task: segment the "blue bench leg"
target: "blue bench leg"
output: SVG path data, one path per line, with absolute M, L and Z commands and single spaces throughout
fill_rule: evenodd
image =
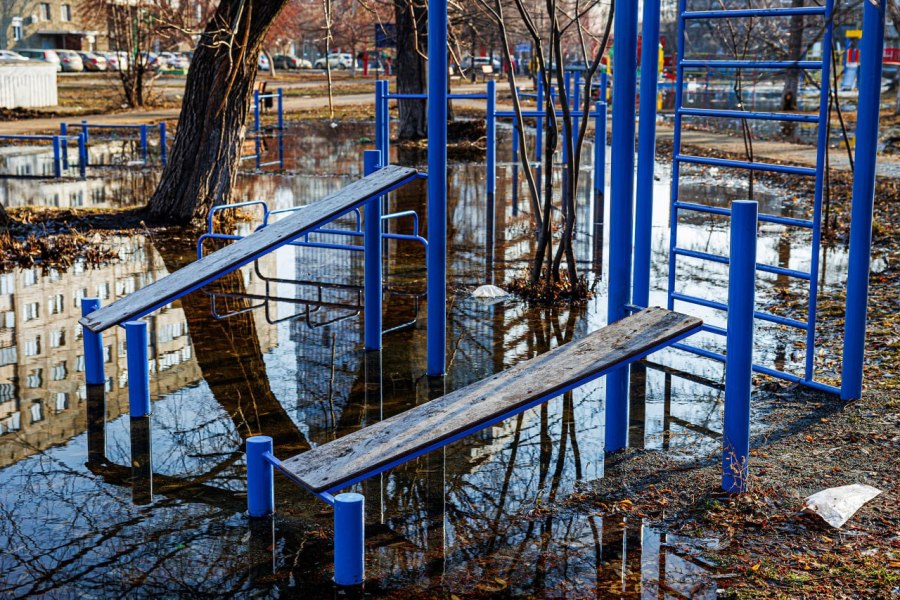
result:
M 752 380 L 752 362 L 754 326 L 755 281 L 757 238 L 758 204 L 753 201 L 737 201 L 732 203 L 732 211 L 726 355 L 723 463 L 722 485 L 724 492 L 741 493 L 747 490 L 750 426 L 750 403 Z
M 352 586 L 362 584 L 365 576 L 364 557 L 364 496 L 356 493 L 343 493 L 334 497 L 334 543 L 335 565 L 334 582 L 341 586 Z
M 86 385 L 103 385 L 105 381 L 102 334 L 92 332 L 88 328 L 82 327 L 83 337 L 85 372 Z M 82 312 L 82 316 L 86 316 L 100 308 L 100 300 L 97 298 L 83 298 L 81 304 Z
M 128 377 L 128 385 L 130 414 L 131 418 L 144 417 L 150 414 L 149 358 L 148 353 L 148 330 L 146 321 L 133 321 L 124 323 L 126 334 Z
M 247 485 L 248 511 L 249 517 L 265 517 L 274 514 L 274 479 L 273 466 L 265 457 L 266 453 L 272 454 L 273 448 L 273 442 L 271 437 L 265 436 L 254 436 L 246 439 Z

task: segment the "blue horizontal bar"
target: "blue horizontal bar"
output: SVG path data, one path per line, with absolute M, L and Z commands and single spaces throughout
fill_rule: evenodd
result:
M 546 116 L 546 111 L 522 111 L 523 118 L 542 118 Z M 495 117 L 500 118 L 511 118 L 516 116 L 515 111 L 495 111 Z M 569 114 L 573 117 L 584 117 L 584 111 L 573 110 Z M 597 117 L 597 113 L 593 112 L 589 112 L 588 117 L 593 118 Z M 561 117 L 565 114 L 560 110 L 556 112 L 556 116 Z
M 467 94 L 459 93 L 457 94 L 448 94 L 447 97 L 449 99 L 487 99 L 487 94 L 477 94 L 479 93 L 471 94 Z
M 756 268 L 758 271 L 787 276 L 809 281 L 811 276 L 807 273 L 795 270 L 761 263 L 757 263 Z M 700 251 L 691 250 L 682 248 L 674 248 L 675 254 L 688 257 L 700 259 L 727 265 L 730 264 L 729 258 Z
M 80 123 L 68 123 L 67 126 L 75 128 L 82 128 L 86 126 L 89 128 L 120 129 L 139 129 L 145 126 L 149 130 L 158 127 L 158 125 L 150 124 L 139 124 L 135 125 L 125 124 L 107 124 L 85 123 L 78 122 Z
M 400 99 L 416 99 L 423 100 L 427 99 L 427 94 L 402 94 L 399 93 L 395 94 L 388 94 L 384 97 L 389 100 Z
M 735 18 L 766 17 L 782 17 L 812 15 L 825 15 L 825 7 L 812 6 L 810 7 L 788 8 L 772 8 L 724 10 L 687 11 L 680 14 L 683 19 L 712 19 Z
M 680 64 L 685 68 L 722 69 L 755 69 L 774 70 L 791 69 L 822 70 L 822 63 L 814 61 L 758 61 L 736 60 L 683 60 Z
M 727 118 L 793 122 L 818 123 L 818 115 L 793 114 L 789 113 L 755 112 L 748 111 L 726 110 L 687 108 L 681 108 L 677 112 L 684 116 L 716 118 Z
M 717 166 L 727 168 L 739 168 L 749 170 L 773 172 L 814 177 L 816 176 L 816 169 L 812 168 L 768 163 L 750 162 L 727 159 L 722 159 L 706 157 L 701 157 L 679 154 L 674 158 L 679 162 L 705 165 L 710 166 Z
M 814 389 L 828 393 L 835 394 L 840 394 L 840 389 L 829 385 L 818 382 L 812 379 L 808 379 L 795 375 L 760 365 L 753 364 L 753 371 L 759 373 L 791 382 L 801 384 Z M 721 362 L 725 362 L 725 355 L 716 352 L 696 347 L 688 344 L 677 343 L 672 345 L 673 348 L 693 353 L 703 357 Z
M 698 332 L 700 326 L 650 348 L 622 362 L 584 378 L 572 382 L 563 388 L 540 397 L 525 405 L 516 408 L 475 426 L 433 443 L 415 452 L 373 469 L 341 484 L 337 487 L 327 490 L 328 493 L 333 493 L 415 459 L 452 443 L 539 405 L 608 374 L 609 372 L 642 359 L 656 352 L 672 346 L 684 339 Z M 307 489 L 302 482 L 285 473 L 291 479 Z
M 729 312 L 726 304 L 672 291 L 669 295 L 672 299 L 702 306 L 725 312 Z M 760 320 L 786 326 L 791 327 L 805 331 L 808 329 L 808 324 L 797 320 L 778 316 L 773 314 L 755 311 L 753 316 Z
M 760 213 L 758 221 L 778 224 L 788 226 L 793 226 L 807 228 L 813 228 L 814 224 L 813 221 Z M 691 203 L 677 202 L 673 205 L 677 209 L 726 216 L 731 216 L 731 211 L 729 208 L 715 207 Z

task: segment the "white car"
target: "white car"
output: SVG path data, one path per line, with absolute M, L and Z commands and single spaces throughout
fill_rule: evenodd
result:
M 265 54 L 260 53 L 258 63 L 258 69 L 264 71 L 270 71 L 270 66 L 269 61 Z
M 352 68 L 353 66 L 353 56 L 349 53 L 334 53 L 327 56 L 327 61 L 330 68 L 337 68 L 342 70 Z M 321 69 L 326 69 L 326 58 L 323 57 L 316 60 L 314 64 L 314 68 Z
M 0 50 L 0 60 L 15 61 L 28 61 L 28 58 L 16 52 L 9 50 Z

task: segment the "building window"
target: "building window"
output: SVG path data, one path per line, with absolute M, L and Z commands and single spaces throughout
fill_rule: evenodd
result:
M 61 4 L 61 17 L 62 21 L 67 22 L 72 21 L 72 13 L 70 4 Z
M 62 313 L 64 309 L 64 294 L 58 294 L 49 297 L 48 302 L 48 307 L 50 315 L 58 314 Z
M 62 381 L 66 379 L 68 375 L 66 363 L 67 362 L 63 361 L 53 365 L 52 370 L 51 376 L 53 381 Z
M 24 311 L 25 321 L 29 321 L 38 319 L 40 315 L 40 309 L 39 311 L 40 304 L 36 302 L 30 303 L 24 305 Z
M 23 40 L 23 19 L 20 17 L 16 17 L 12 19 L 12 32 L 13 40 L 18 41 Z
M 24 345 L 24 351 L 26 357 L 31 357 L 39 355 L 41 352 L 41 338 L 39 334 L 33 338 L 27 340 Z
M 30 407 L 31 417 L 31 422 L 34 423 L 40 422 L 44 419 L 43 410 L 43 406 L 40 401 L 34 401 Z
M 38 368 L 39 369 L 34 369 L 29 372 L 26 378 L 26 387 L 30 389 L 34 389 L 42 387 L 43 383 L 43 378 L 42 369 Z
M 51 348 L 58 348 L 66 345 L 66 341 L 65 332 L 64 328 L 50 332 L 50 344 Z
M 50 4 L 46 2 L 39 3 L 39 16 L 41 21 L 51 21 L 51 9 Z

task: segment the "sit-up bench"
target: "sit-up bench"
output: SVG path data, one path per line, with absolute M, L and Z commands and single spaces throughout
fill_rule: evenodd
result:
M 580 340 L 567 344 L 471 385 L 283 461 L 273 455 L 272 440 L 264 435 L 247 439 L 248 505 L 251 517 L 263 517 L 274 513 L 273 467 L 335 508 L 335 582 L 342 585 L 361 584 L 364 575 L 363 497 L 358 494 L 333 494 L 339 490 L 409 461 L 547 401 L 672 344 L 698 331 L 703 324 L 699 319 L 659 308 L 648 308 L 597 331 Z

